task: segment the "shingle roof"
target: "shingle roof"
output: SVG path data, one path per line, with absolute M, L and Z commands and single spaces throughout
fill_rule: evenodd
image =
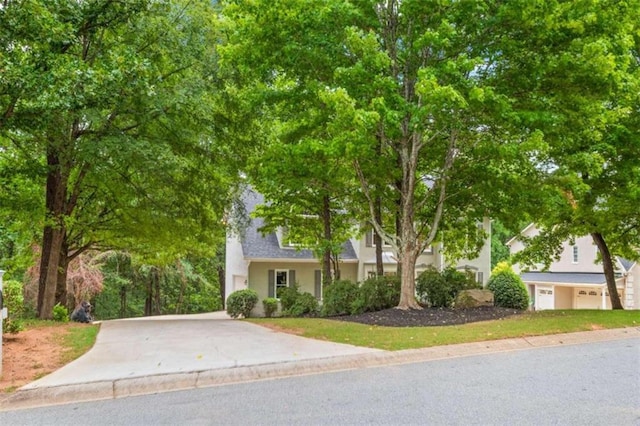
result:
M 581 273 L 559 272 L 524 272 L 519 274 L 524 282 L 549 283 L 564 283 L 587 284 L 606 284 L 606 279 L 603 273 Z
M 303 259 L 316 260 L 316 258 L 311 250 L 306 249 L 286 248 L 280 247 L 276 233 L 271 233 L 264 235 L 258 230 L 265 224 L 263 218 L 251 218 L 250 223 L 246 230 L 241 242 L 243 251 L 244 258 L 265 259 L 292 259 L 299 260 Z M 252 190 L 247 190 L 243 196 L 244 203 L 248 214 L 252 213 L 257 205 L 264 203 L 264 197 Z M 346 241 L 343 245 L 343 249 L 339 259 L 343 260 L 358 260 L 355 251 L 350 241 Z

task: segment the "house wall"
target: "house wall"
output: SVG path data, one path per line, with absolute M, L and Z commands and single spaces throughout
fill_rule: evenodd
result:
M 259 301 L 258 305 L 254 309 L 253 314 L 259 316 L 263 315 L 262 300 L 269 297 L 268 288 L 268 270 L 295 270 L 295 280 L 299 287 L 299 291 L 314 294 L 315 290 L 315 271 L 321 269 L 321 265 L 317 261 L 309 262 L 284 262 L 271 261 L 269 262 L 252 262 L 249 267 L 248 280 L 248 286 L 258 293 Z M 353 263 L 343 263 L 340 267 L 341 279 L 351 280 L 355 282 L 357 275 L 357 264 Z
M 573 287 L 569 287 L 555 286 L 555 292 L 554 309 L 572 309 L 574 306 L 574 291 Z
M 631 270 L 626 278 L 625 298 L 626 304 L 625 308 L 630 309 L 640 309 L 640 266 L 636 263 Z
M 458 268 L 469 267 L 471 270 L 482 273 L 482 280 L 485 285 L 491 273 L 491 219 L 485 218 L 482 224 L 484 231 L 487 232 L 488 236 L 478 256 L 473 259 L 461 259 L 451 266 Z M 351 241 L 360 261 L 358 269 L 358 281 L 362 281 L 368 278 L 369 271 L 375 271 L 375 264 L 370 261 L 375 259 L 375 246 L 367 244 L 367 240 L 366 236 L 362 236 L 362 238 Z M 419 256 L 416 262 L 416 269 L 415 273 L 416 277 L 430 266 L 440 269 L 449 265 L 445 261 L 441 252 L 441 245 L 435 245 Z M 397 263 L 384 263 L 384 273 L 396 273 L 397 269 Z M 384 246 L 382 251 L 389 252 L 393 251 L 391 246 Z
M 244 284 L 248 277 L 249 269 L 249 262 L 244 258 L 241 243 L 238 237 L 232 236 L 228 236 L 226 242 L 225 265 L 225 296 L 227 297 L 234 291 L 244 288 Z
M 578 248 L 578 262 L 573 262 L 573 246 L 567 242 L 563 243 L 563 249 L 559 259 L 553 263 L 549 269 L 552 272 L 571 272 L 598 273 L 602 273 L 602 263 L 596 263 L 597 257 L 597 248 L 590 236 L 586 236 L 575 239 L 575 244 Z

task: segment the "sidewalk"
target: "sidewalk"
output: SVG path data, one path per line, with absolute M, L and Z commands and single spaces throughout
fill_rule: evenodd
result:
M 640 338 L 640 328 L 629 328 L 481 342 L 392 352 L 316 340 L 278 332 L 243 321 L 230 320 L 223 311 L 211 314 L 151 317 L 103 322 L 94 347 L 80 358 L 47 376 L 23 387 L 14 393 L 0 399 L 0 410 L 14 409 L 101 399 L 105 399 L 298 375 L 415 362 L 570 344 L 631 338 Z

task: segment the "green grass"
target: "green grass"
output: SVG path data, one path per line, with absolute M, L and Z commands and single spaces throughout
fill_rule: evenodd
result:
M 437 327 L 387 327 L 367 325 L 321 318 L 263 318 L 246 320 L 253 323 L 311 338 L 387 350 L 398 350 L 511 338 L 554 334 L 602 329 L 640 326 L 640 311 L 569 310 L 563 311 L 548 311 L 532 312 L 506 319 L 473 323 L 461 325 Z
M 61 336 L 62 342 L 65 348 L 62 357 L 64 362 L 69 362 L 76 359 L 88 351 L 94 345 L 99 329 L 99 325 L 95 324 L 84 324 L 80 326 L 69 328 L 69 332 Z
M 88 351 L 94 345 L 99 329 L 99 324 L 82 324 L 49 320 L 40 320 L 31 318 L 24 321 L 25 329 L 38 328 L 57 327 L 61 330 L 54 336 L 58 343 L 63 347 L 62 361 L 67 363 L 76 359 Z

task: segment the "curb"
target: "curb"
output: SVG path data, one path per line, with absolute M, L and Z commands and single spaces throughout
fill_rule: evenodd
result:
M 292 361 L 189 372 L 185 372 L 64 385 L 52 387 L 21 389 L 5 398 L 0 398 L 0 411 L 118 398 L 239 383 L 321 373 L 430 361 L 530 349 L 634 338 L 640 337 L 640 326 L 630 328 L 612 329 L 487 341 L 390 352 L 380 352 L 296 361 Z

